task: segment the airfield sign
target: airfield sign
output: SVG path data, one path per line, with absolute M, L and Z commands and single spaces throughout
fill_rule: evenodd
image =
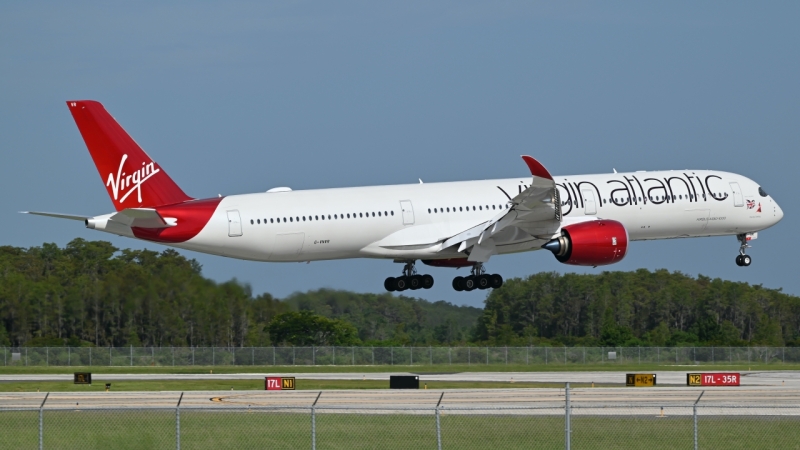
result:
M 265 390 L 295 390 L 295 377 L 265 377 Z
M 687 373 L 687 386 L 740 386 L 740 377 L 739 373 Z
M 626 374 L 626 386 L 639 387 L 652 387 L 656 385 L 656 374 Z

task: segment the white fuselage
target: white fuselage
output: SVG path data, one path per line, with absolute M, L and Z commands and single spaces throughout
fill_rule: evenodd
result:
M 256 261 L 306 261 L 351 258 L 384 258 L 406 260 L 465 257 L 456 248 L 441 249 L 442 241 L 497 216 L 510 200 L 530 183 L 529 176 L 509 179 L 257 193 L 225 197 L 205 227 L 191 240 L 173 246 L 197 251 Z M 688 170 L 565 176 L 556 177 L 563 217 L 560 227 L 587 220 L 609 219 L 621 222 L 628 231 L 630 240 L 663 239 L 752 233 L 773 226 L 784 215 L 771 196 L 762 194 L 757 183 L 743 176 L 724 172 Z M 546 224 L 534 229 L 510 229 L 495 237 L 498 254 L 537 250 L 560 231 L 558 225 Z

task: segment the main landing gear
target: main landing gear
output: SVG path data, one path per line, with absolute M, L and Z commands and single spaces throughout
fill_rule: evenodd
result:
M 485 274 L 485 269 L 482 263 L 476 263 L 471 270 L 471 275 L 464 277 L 459 276 L 454 278 L 452 284 L 453 288 L 457 291 L 471 291 L 477 288 L 482 290 L 490 288 L 496 289 L 501 287 L 503 284 L 503 279 L 501 275 L 497 274 Z
M 421 289 L 430 289 L 434 283 L 434 278 L 430 275 L 421 275 L 417 274 L 414 260 L 406 263 L 403 269 L 403 275 L 399 277 L 390 277 L 385 280 L 384 285 L 385 289 L 390 292 L 397 291 L 404 291 L 408 289 L 414 290 Z
M 740 234 L 736 236 L 740 243 L 739 255 L 736 258 L 736 262 L 737 266 L 744 267 L 748 266 L 752 263 L 752 258 L 746 254 L 746 249 L 752 247 L 748 243 L 747 234 Z

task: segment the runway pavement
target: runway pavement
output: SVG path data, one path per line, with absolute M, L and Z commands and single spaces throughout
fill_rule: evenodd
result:
M 300 380 L 388 380 L 391 375 L 419 375 L 422 383 L 429 381 L 478 381 L 501 382 L 523 382 L 546 383 L 574 383 L 625 384 L 625 372 L 471 372 L 449 373 L 421 373 L 417 374 L 405 372 L 361 373 L 356 371 L 349 373 L 301 373 L 293 374 L 289 372 L 275 373 L 205 374 L 105 374 L 100 371 L 91 373 L 94 382 L 180 380 L 262 380 L 267 376 L 293 376 Z M 741 385 L 748 387 L 792 387 L 800 389 L 800 371 L 753 371 L 741 373 Z M 72 381 L 73 374 L 15 374 L 11 375 L 0 375 L 0 382 L 27 381 Z M 687 373 L 706 371 L 687 366 L 686 371 L 655 371 L 659 385 L 685 386 Z
M 431 410 L 440 400 L 443 407 L 451 412 L 466 408 L 503 409 L 514 409 L 521 413 L 558 414 L 565 404 L 565 389 L 544 388 L 540 389 L 505 389 L 385 390 L 379 389 L 361 390 L 297 391 L 188 391 L 182 394 L 181 409 L 203 408 L 208 409 L 308 408 L 317 400 L 316 407 L 321 410 L 345 412 L 365 412 L 395 409 L 420 409 Z M 663 407 L 672 415 L 691 414 L 691 406 L 704 391 L 700 405 L 708 415 L 715 411 L 712 407 L 735 406 L 740 408 L 732 410 L 725 409 L 725 414 L 757 414 L 800 415 L 800 389 L 781 387 L 762 387 L 758 388 L 736 387 L 719 388 L 659 387 L 653 388 L 592 388 L 570 389 L 571 403 L 575 414 L 642 414 L 651 416 Z M 99 409 L 176 408 L 181 392 L 63 392 L 49 394 L 43 408 L 48 410 L 61 409 L 77 410 Z M 46 393 L 0 393 L 0 410 L 12 408 L 39 408 L 45 399 Z

